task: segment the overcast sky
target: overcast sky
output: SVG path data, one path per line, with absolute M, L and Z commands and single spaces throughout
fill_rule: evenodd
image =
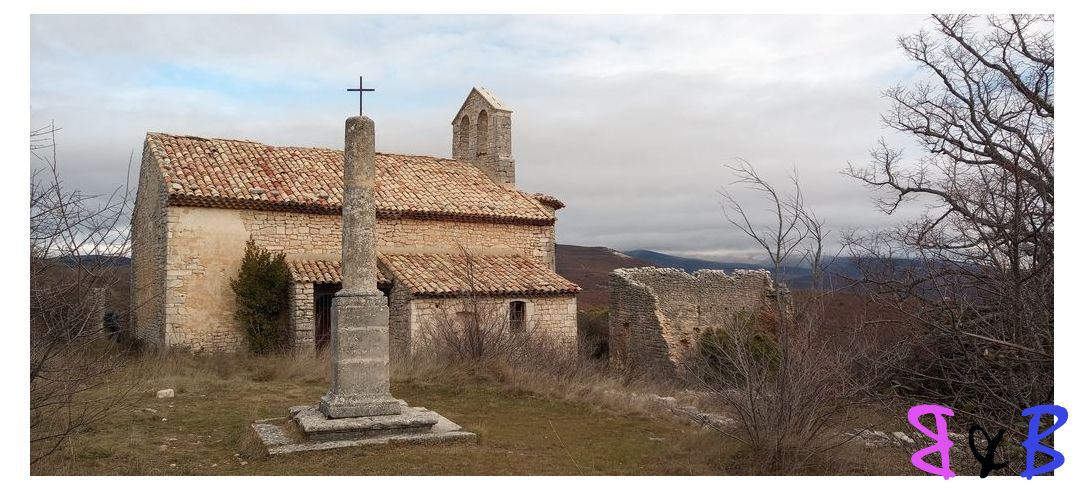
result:
M 808 202 L 835 229 L 881 227 L 898 220 L 875 211 L 870 191 L 839 173 L 850 161 L 861 165 L 879 136 L 894 137 L 879 122 L 887 106 L 879 92 L 918 73 L 896 46 L 897 37 L 925 27 L 923 16 L 554 17 L 548 16 L 33 16 L 31 20 L 31 126 L 55 122 L 62 129 L 58 136 L 59 161 L 68 184 L 90 192 L 105 192 L 123 184 L 130 153 L 138 160 L 146 131 L 256 140 L 275 145 L 342 147 L 343 119 L 357 111 L 357 97 L 344 91 L 362 75 L 377 91 L 366 99 L 366 113 L 376 121 L 377 151 L 451 157 L 451 119 L 473 85 L 487 87 L 513 109 L 513 150 L 520 189 L 551 194 L 568 204 L 558 215 L 558 243 L 606 246 L 621 250 L 643 248 L 704 258 L 757 260 L 750 242 L 724 221 L 717 192 L 732 180 L 724 165 L 743 157 L 771 180 L 784 184 L 788 170 L 797 169 Z M 759 217 L 762 203 L 747 201 Z

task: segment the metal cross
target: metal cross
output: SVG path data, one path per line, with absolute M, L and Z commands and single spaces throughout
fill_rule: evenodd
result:
M 351 88 L 346 91 L 355 91 L 359 92 L 359 115 L 363 115 L 363 104 L 362 106 L 363 93 L 367 91 L 375 91 L 375 89 L 369 88 L 363 88 L 363 81 L 362 76 L 359 76 L 359 83 L 358 88 Z

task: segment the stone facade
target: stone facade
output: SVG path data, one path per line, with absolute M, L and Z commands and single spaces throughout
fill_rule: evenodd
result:
M 151 346 L 178 346 L 194 350 L 229 351 L 244 346 L 243 333 L 233 320 L 235 306 L 230 281 L 237 276 L 247 240 L 251 237 L 259 247 L 286 254 L 288 260 L 340 260 L 343 237 L 342 216 L 315 205 L 305 209 L 268 210 L 261 200 L 293 195 L 305 178 L 280 191 L 270 173 L 260 189 L 247 183 L 260 168 L 239 167 L 256 152 L 276 152 L 274 158 L 303 158 L 290 166 L 324 173 L 328 156 L 314 149 L 264 147 L 245 142 L 156 135 L 145 146 L 133 222 L 131 329 L 135 336 Z M 386 179 L 409 178 L 415 187 L 391 180 L 385 184 L 387 209 L 378 208 L 375 235 L 378 252 L 415 247 L 429 247 L 509 250 L 549 269 L 555 271 L 555 240 L 552 197 L 536 198 L 515 189 L 511 148 L 511 110 L 483 89 L 473 89 L 455 121 L 471 120 L 470 126 L 455 126 L 453 154 L 479 168 L 503 187 L 495 186 L 470 166 L 459 165 L 471 171 L 444 172 L 433 157 L 402 157 L 434 160 L 425 166 L 387 166 Z M 298 348 L 311 349 L 315 340 L 314 283 L 295 282 L 290 290 L 291 339 Z M 417 299 L 393 289 L 389 294 L 391 342 L 407 346 Z M 575 339 L 575 296 L 528 299 L 539 306 L 540 318 L 557 333 L 569 326 Z M 453 190 L 443 197 L 419 192 L 447 187 L 422 179 L 418 175 L 455 176 Z M 313 179 L 331 191 L 315 196 L 335 200 L 334 183 L 327 174 Z M 227 184 L 250 191 L 248 201 L 232 194 Z M 550 320 L 552 306 L 569 314 L 559 320 Z
M 480 300 L 479 310 L 490 312 L 498 318 L 508 318 L 510 305 L 513 301 L 521 301 L 525 303 L 526 310 L 525 321 L 527 331 L 540 333 L 572 350 L 577 349 L 576 298 L 573 294 L 560 296 L 490 297 Z M 399 343 L 393 342 L 393 349 L 397 349 L 401 353 L 406 353 L 419 344 L 423 329 L 431 328 L 440 320 L 446 318 L 454 318 L 455 314 L 466 309 L 463 300 L 455 298 L 417 298 L 407 303 L 409 322 L 405 331 L 398 337 Z
M 554 227 L 550 225 L 534 225 L 491 223 L 470 223 L 446 221 L 428 221 L 413 219 L 400 219 L 390 220 L 378 219 L 377 239 L 379 249 L 385 249 L 405 247 L 443 245 L 461 245 L 471 248 L 510 248 L 525 256 L 545 265 L 552 270 L 556 269 Z
M 130 315 L 131 335 L 142 342 L 152 345 L 160 345 L 163 341 L 163 331 L 160 327 L 166 320 L 165 299 L 167 248 L 167 222 L 166 218 L 167 196 L 162 181 L 145 148 L 139 179 L 136 203 L 133 213 L 131 230 L 132 252 L 130 291 L 131 310 Z
M 291 285 L 289 302 L 290 306 L 290 320 L 289 339 L 294 349 L 300 352 L 315 350 L 315 332 L 314 287 L 313 283 L 303 282 L 295 282 Z
M 390 315 L 389 322 L 390 355 L 393 360 L 406 359 L 410 353 L 412 334 L 412 320 L 411 316 L 412 306 L 412 296 L 408 288 L 402 285 L 394 284 L 388 294 Z
M 697 344 L 701 332 L 707 329 L 725 327 L 740 313 L 755 314 L 771 304 L 778 292 L 773 288 L 769 272 L 764 270 L 741 270 L 729 275 L 722 271 L 702 270 L 690 274 L 680 269 L 649 268 L 617 269 L 610 274 L 609 354 L 611 365 L 620 368 L 673 375 L 681 371 L 684 358 Z
M 150 261 L 137 263 L 138 252 L 134 251 L 133 289 L 147 285 L 148 291 L 132 297 L 144 297 L 153 305 L 156 270 L 165 272 L 164 294 L 157 301 L 164 305 L 161 323 L 157 323 L 153 309 L 137 310 L 136 328 L 143 340 L 153 345 L 180 345 L 195 349 L 232 350 L 242 343 L 241 332 L 233 324 L 234 299 L 228 283 L 238 272 L 246 241 L 251 236 L 258 245 L 273 251 L 286 253 L 288 259 L 310 258 L 337 259 L 340 255 L 342 235 L 340 216 L 264 211 L 185 207 L 165 207 L 168 247 L 162 247 L 164 268 Z M 378 249 L 441 244 L 462 244 L 470 248 L 509 247 L 554 269 L 554 235 L 552 226 L 547 226 L 392 219 L 378 220 L 377 233 Z M 311 342 L 313 319 L 312 311 L 312 284 L 307 291 L 295 290 L 298 295 L 308 294 L 305 299 L 292 303 L 292 313 L 301 343 Z M 165 339 L 155 338 L 152 325 L 165 324 Z M 140 242 L 144 247 L 165 245 L 165 239 L 161 244 Z

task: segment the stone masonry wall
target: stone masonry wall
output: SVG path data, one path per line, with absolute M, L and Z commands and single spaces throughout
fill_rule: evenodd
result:
M 300 352 L 311 351 L 315 350 L 315 324 L 314 301 L 314 283 L 291 282 L 289 308 L 290 314 L 290 342 L 294 350 Z
M 286 253 L 288 260 L 298 258 L 337 260 L 341 257 L 341 220 L 340 216 L 260 211 L 170 206 L 163 215 L 168 226 L 164 234 L 169 243 L 163 250 L 162 264 L 139 269 L 144 274 L 148 270 L 164 273 L 163 318 L 157 322 L 146 321 L 141 325 L 164 325 L 165 345 L 186 347 L 196 350 L 233 350 L 244 343 L 242 332 L 233 323 L 234 299 L 228 282 L 236 276 L 250 234 L 257 244 L 273 251 Z M 378 220 L 377 229 L 378 248 L 413 246 L 449 246 L 460 244 L 471 247 L 509 247 L 554 269 L 554 226 L 513 225 L 489 223 L 463 223 L 406 219 Z M 138 247 L 152 247 L 154 242 L 140 239 Z M 311 311 L 312 299 L 311 290 L 306 300 Z M 295 303 L 290 309 L 295 310 L 303 306 Z M 295 327 L 300 333 L 306 329 Z
M 679 372 L 685 356 L 696 347 L 701 331 L 711 328 L 724 327 L 738 314 L 743 312 L 755 314 L 776 296 L 767 270 L 737 271 L 732 275 L 713 270 L 701 270 L 691 275 L 679 269 L 648 268 L 618 269 L 610 274 L 610 359 L 613 366 L 633 370 L 648 370 L 670 374 Z
M 426 221 L 409 219 L 379 220 L 377 234 L 378 248 L 387 248 L 413 246 L 452 246 L 458 244 L 470 247 L 510 247 L 525 256 L 545 265 L 551 269 L 555 270 L 554 226 L 516 225 L 493 223 L 466 223 L 443 221 Z
M 541 296 L 486 298 L 481 300 L 480 310 L 491 312 L 499 318 L 507 320 L 509 313 L 509 304 L 513 301 L 524 301 L 526 309 L 526 329 L 531 332 L 539 332 L 560 343 L 574 353 L 577 348 L 576 297 L 571 295 L 565 296 Z M 425 329 L 429 329 L 443 319 L 455 318 L 455 313 L 467 310 L 462 299 L 450 298 L 417 298 L 409 302 L 410 320 L 409 332 L 411 349 L 418 346 Z
M 409 289 L 402 285 L 394 284 L 388 295 L 389 303 L 389 325 L 390 359 L 393 363 L 407 358 L 410 352 L 411 332 L 411 295 Z
M 472 92 L 465 101 L 463 107 L 453 122 L 453 146 L 452 150 L 454 159 L 471 163 L 485 172 L 491 179 L 500 184 L 510 186 L 515 185 L 515 163 L 512 156 L 511 127 L 511 111 L 495 108 L 477 93 Z
M 132 250 L 129 323 L 130 335 L 150 346 L 160 346 L 164 341 L 162 326 L 165 321 L 164 301 L 166 280 L 167 231 L 166 214 L 166 193 L 156 164 L 145 149 L 142 161 L 136 200 L 131 227 Z

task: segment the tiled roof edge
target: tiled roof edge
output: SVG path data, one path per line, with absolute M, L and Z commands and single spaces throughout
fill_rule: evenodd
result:
M 173 206 L 230 209 L 245 209 L 267 211 L 292 212 L 306 214 L 338 215 L 342 213 L 342 207 L 338 205 L 327 205 L 291 202 L 252 200 L 212 196 L 195 196 L 170 193 L 168 199 L 168 205 Z M 442 221 L 518 224 L 531 225 L 552 225 L 557 221 L 553 218 L 536 218 L 475 214 L 406 210 L 391 210 L 377 209 L 377 216 L 385 218 L 409 218 Z

